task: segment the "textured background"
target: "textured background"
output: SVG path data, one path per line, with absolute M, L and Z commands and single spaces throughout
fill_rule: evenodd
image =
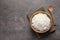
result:
M 60 0 L 0 0 L 0 40 L 60 40 Z M 57 27 L 56 25 L 56 31 L 54 33 L 47 35 L 43 36 L 45 37 L 39 38 L 37 37 L 35 33 L 31 30 L 27 17 L 27 14 L 32 12 L 36 10 L 38 8 L 42 7 L 43 6 L 47 11 L 47 7 L 50 5 L 53 5 L 54 7 L 54 13 L 56 14 L 54 14 Z

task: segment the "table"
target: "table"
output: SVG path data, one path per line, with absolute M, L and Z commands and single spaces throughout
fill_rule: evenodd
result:
M 0 40 L 60 40 L 60 0 L 0 0 Z M 34 11 L 38 8 L 43 7 L 47 10 L 47 9 L 49 5 L 53 5 L 54 7 L 54 16 L 56 23 L 56 27 L 55 25 L 56 31 L 48 35 L 43 36 L 45 37 L 39 38 L 37 37 L 35 33 L 35 31 L 34 33 L 30 27 L 29 22 L 27 18 L 27 15 L 30 13 Z

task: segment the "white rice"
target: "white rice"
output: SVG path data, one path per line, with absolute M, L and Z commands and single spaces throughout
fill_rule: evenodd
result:
M 43 34 L 44 30 L 49 30 L 50 28 L 49 24 L 50 26 L 50 18 L 45 14 L 39 13 L 35 15 L 32 19 L 32 26 L 35 26 L 33 27 L 37 29 L 41 31 L 39 32 L 42 32 Z

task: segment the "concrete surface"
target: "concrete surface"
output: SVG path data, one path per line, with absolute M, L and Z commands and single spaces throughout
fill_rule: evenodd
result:
M 0 0 L 0 40 L 60 40 L 60 0 Z M 27 13 L 28 14 L 34 11 L 38 8 L 42 7 L 43 6 L 47 11 L 47 7 L 50 5 L 53 5 L 54 7 L 54 11 L 55 15 L 54 13 L 56 24 L 56 31 L 54 33 L 47 35 L 43 36 L 45 37 L 39 38 L 37 37 L 35 33 L 35 32 L 32 31 L 29 24 L 27 17 Z

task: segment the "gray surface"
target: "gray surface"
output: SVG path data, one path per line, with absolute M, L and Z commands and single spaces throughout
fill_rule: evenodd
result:
M 60 0 L 0 0 L 0 40 L 60 40 Z M 43 6 L 43 7 L 47 8 L 49 5 L 53 5 L 55 10 L 54 11 L 55 14 L 54 14 L 57 27 L 56 25 L 56 31 L 55 32 L 48 35 L 43 36 L 45 37 L 39 38 L 37 37 L 35 33 L 31 30 L 27 17 L 27 14 L 32 12 L 36 10 L 35 9 L 39 8 Z

